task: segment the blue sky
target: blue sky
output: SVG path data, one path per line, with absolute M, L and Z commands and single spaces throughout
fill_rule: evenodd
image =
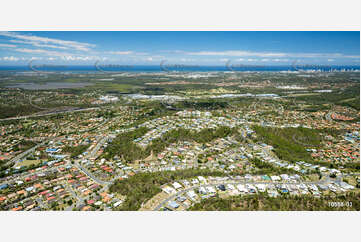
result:
M 68 64 L 87 65 L 95 62 L 148 65 L 156 65 L 165 60 L 169 63 L 182 64 L 215 65 L 223 65 L 228 61 L 235 63 L 246 64 L 289 65 L 294 62 L 308 64 L 347 65 L 359 65 L 360 59 L 360 32 L 292 32 L 288 31 L 280 32 L 249 32 L 245 31 L 237 32 L 142 32 L 135 31 L 125 32 L 81 32 L 46 31 L 42 32 L 0 32 L 0 65 L 22 65 L 34 60 L 41 64 Z

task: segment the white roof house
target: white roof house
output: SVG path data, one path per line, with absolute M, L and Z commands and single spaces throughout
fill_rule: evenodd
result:
M 244 193 L 248 193 L 248 190 L 244 185 L 240 184 L 236 186 L 238 187 L 237 188 L 240 192 Z
M 289 180 L 289 176 L 286 174 L 281 174 L 280 177 L 284 180 Z
M 175 182 L 172 184 L 175 189 L 179 189 L 183 187 L 177 182 Z
M 113 207 L 118 207 L 121 203 L 122 205 L 122 201 L 119 201 L 115 203 L 114 202 Z
M 266 189 L 266 185 L 264 184 L 257 184 L 255 185 L 257 189 L 261 192 L 264 192 Z
M 179 204 L 175 201 L 169 201 L 168 204 L 172 209 L 177 209 L 179 206 Z
M 231 184 L 227 184 L 226 186 L 227 190 L 235 190 L 235 187 Z
M 173 188 L 167 186 L 161 189 L 168 194 L 176 193 L 176 190 Z
M 267 192 L 270 197 L 276 197 L 280 194 L 275 190 L 268 190 Z
M 271 180 L 274 181 L 279 181 L 282 179 L 278 176 L 271 176 Z
M 325 167 L 320 167 L 319 170 L 323 172 L 329 170 Z
M 355 187 L 345 182 L 340 182 L 339 186 L 347 190 L 352 189 L 356 188 Z
M 340 171 L 336 169 L 331 169 L 330 171 L 333 173 L 340 173 Z
M 34 188 L 35 187 L 30 186 L 32 187 L 27 187 L 25 190 L 28 192 L 32 191 Z
M 198 180 L 202 183 L 207 183 L 207 180 L 202 176 L 198 176 Z
M 193 191 L 195 190 L 191 190 L 186 193 L 188 197 L 192 198 L 190 199 L 195 199 L 197 196 L 195 192 Z
M 190 185 L 189 181 L 185 180 L 181 182 L 186 186 L 189 186 Z
M 210 186 L 208 187 L 206 187 L 206 188 L 209 194 L 210 193 L 216 193 L 216 189 L 215 191 L 214 187 Z
M 102 204 L 102 201 L 98 201 L 94 203 L 94 205 L 99 206 Z
M 200 187 L 199 189 L 199 193 L 203 194 L 207 194 L 208 192 L 204 187 Z

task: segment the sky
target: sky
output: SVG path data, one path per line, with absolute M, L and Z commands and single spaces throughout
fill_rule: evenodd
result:
M 354 31 L 315 31 L 311 32 L 291 31 L 270 32 L 252 31 L 244 31 L 236 32 L 230 31 L 210 32 L 206 31 L 174 32 L 163 32 L 123 31 L 117 32 L 95 31 L 91 32 L 81 31 L 40 31 L 30 32 L 0 32 L 0 65 L 23 65 L 32 60 L 38 64 L 52 64 L 85 65 L 94 64 L 96 61 L 109 64 L 156 65 L 163 61 L 172 64 L 213 65 L 220 66 L 227 62 L 231 62 L 235 64 L 264 65 L 291 65 L 291 63 L 333 65 L 360 65 L 360 32 Z

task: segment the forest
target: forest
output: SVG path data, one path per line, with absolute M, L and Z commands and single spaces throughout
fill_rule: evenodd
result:
M 306 148 L 311 148 L 320 145 L 322 139 L 321 138 L 319 131 L 313 129 L 309 129 L 301 127 L 295 128 L 273 128 L 269 127 L 253 126 L 253 128 L 257 134 L 256 141 L 263 142 L 272 146 L 276 154 L 280 159 L 293 162 L 302 161 L 313 162 L 312 158 L 309 152 L 307 152 Z
M 27 115 L 32 114 L 35 112 L 40 111 L 40 110 L 30 105 L 18 105 L 14 106 L 6 105 L 1 105 L 0 103 L 0 119 L 1 119 L 18 116 L 23 116 Z

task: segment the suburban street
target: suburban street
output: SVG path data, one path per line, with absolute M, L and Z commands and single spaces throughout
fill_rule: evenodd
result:
M 239 184 L 245 185 L 249 184 L 250 185 L 260 184 L 285 185 L 298 185 L 302 184 L 313 185 L 326 184 L 324 183 L 328 181 L 310 182 L 300 182 L 296 183 L 292 182 L 265 182 L 259 181 L 261 182 L 241 181 L 234 181 L 228 182 L 230 181 L 224 181 L 226 182 L 221 182 L 205 184 L 193 186 L 182 190 L 170 196 L 164 200 L 159 204 L 156 207 L 153 211 L 158 211 L 162 207 L 167 204 L 167 203 L 180 195 L 185 193 L 191 190 L 198 189 L 202 187 L 215 186 L 231 184 L 232 185 L 241 185 Z
M 83 172 L 92 179 L 99 184 L 104 185 L 102 186 L 107 186 L 112 184 L 112 182 L 109 182 L 100 180 L 93 175 L 86 169 L 79 164 L 77 163 L 75 163 L 75 165 L 77 168 Z

